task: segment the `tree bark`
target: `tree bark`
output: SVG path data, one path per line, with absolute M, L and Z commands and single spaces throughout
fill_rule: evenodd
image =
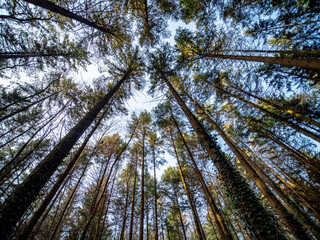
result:
M 155 150 L 155 146 L 153 146 L 153 153 L 152 151 L 153 155 L 153 159 L 154 181 L 154 203 L 155 219 L 155 240 L 158 240 L 158 222 L 157 205 L 157 190 L 156 183 L 157 185 L 156 174 L 156 165 Z
M 136 160 L 136 165 L 135 170 L 134 181 L 132 193 L 131 211 L 130 226 L 129 234 L 129 238 L 127 239 L 132 240 L 133 238 L 133 229 L 134 215 L 135 199 L 136 188 L 137 174 L 137 158 Z
M 141 166 L 141 193 L 140 210 L 140 221 L 139 236 L 139 240 L 143 240 L 144 228 L 144 170 L 145 152 L 145 129 L 143 130 L 142 143 L 142 149 Z

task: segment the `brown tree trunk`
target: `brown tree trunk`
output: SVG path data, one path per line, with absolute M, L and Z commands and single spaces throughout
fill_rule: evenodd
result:
M 242 55 L 237 55 L 217 54 L 208 54 L 203 57 L 210 58 L 230 59 L 247 61 L 260 62 L 270 64 L 275 64 L 292 67 L 297 67 L 315 69 L 320 69 L 320 60 L 316 59 L 299 58 L 285 57 L 269 57 Z
M 201 222 L 200 222 L 196 211 L 197 211 L 195 206 L 192 200 L 190 191 L 188 185 L 186 184 L 185 177 L 183 173 L 177 151 L 174 142 L 171 130 L 170 131 L 170 135 L 171 141 L 174 151 L 177 162 L 180 175 L 183 186 L 187 196 L 194 220 L 198 237 L 201 240 L 206 239 L 205 236 L 203 236 L 201 228 Z
M 114 33 L 102 26 L 97 25 L 95 22 L 92 22 L 78 15 L 73 13 L 68 10 L 61 7 L 57 5 L 52 2 L 45 0 L 25 0 L 25 1 L 35 5 L 46 9 L 53 12 L 57 13 L 66 17 L 72 19 L 89 26 L 96 29 L 100 31 L 108 34 L 114 36 Z
M 141 192 L 140 209 L 140 221 L 139 236 L 139 240 L 143 240 L 144 228 L 144 197 L 145 199 L 144 192 L 144 170 L 145 152 L 145 130 L 143 130 L 142 143 L 142 148 L 141 165 Z
M 73 127 L 65 137 L 61 139 L 60 143 L 54 147 L 54 148 L 33 171 L 28 177 L 4 203 L 0 211 L 0 238 L 4 240 L 8 239 L 16 224 L 31 204 L 36 198 L 41 190 L 56 170 L 62 161 L 68 154 L 77 141 L 96 118 L 99 113 L 108 103 L 112 97 L 129 76 L 129 72 L 126 72 L 124 76 L 117 83 L 88 113 Z
M 156 163 L 155 150 L 155 146 L 153 146 L 153 159 L 154 181 L 154 204 L 155 220 L 155 240 L 158 240 L 158 222 L 157 205 L 157 190 L 156 183 L 157 185 L 156 174 Z
M 178 197 L 177 192 L 179 190 L 174 190 L 174 194 L 176 199 L 175 199 L 176 201 L 177 211 L 178 209 L 180 222 L 182 228 L 184 239 L 185 240 L 187 240 L 186 232 L 185 227 L 184 225 L 181 211 Z
M 113 172 L 114 167 L 118 164 L 119 164 L 119 161 L 123 153 L 127 148 L 129 144 L 133 137 L 135 130 L 134 130 L 125 146 L 122 148 L 120 152 L 117 156 L 110 168 L 109 173 L 105 182 L 99 198 L 98 199 L 96 203 L 94 202 L 93 212 L 91 214 L 82 233 L 80 240 L 85 240 L 86 238 L 87 232 L 92 221 L 98 209 L 98 207 L 103 198 L 103 197 L 106 192 L 110 178 L 110 177 Z M 103 180 L 102 178 L 101 182 L 101 184 Z
M 216 205 L 212 196 L 210 193 L 208 188 L 199 169 L 198 168 L 196 163 L 193 157 L 193 155 L 186 142 L 181 132 L 178 124 L 172 112 L 171 111 L 171 115 L 175 125 L 178 131 L 180 138 L 183 142 L 184 145 L 193 164 L 195 171 L 200 182 L 204 193 L 206 197 L 212 212 L 221 238 L 224 239 L 233 239 L 233 238 L 230 232 L 222 218 L 220 211 Z
M 133 229 L 134 215 L 135 199 L 136 189 L 137 173 L 137 158 L 136 161 L 136 165 L 135 170 L 134 181 L 132 193 L 131 211 L 130 225 L 129 236 L 128 240 L 132 240 L 133 238 Z
M 227 160 L 224 155 L 214 141 L 208 134 L 201 125 L 165 76 L 161 76 L 165 81 L 169 89 L 188 119 L 204 147 L 220 173 L 223 181 L 226 187 L 233 197 L 235 206 L 240 212 L 243 219 L 247 223 L 250 230 L 258 239 L 277 239 L 286 239 L 271 222 L 273 222 L 271 218 L 250 189 L 243 178 Z
M 125 203 L 123 220 L 121 229 L 120 238 L 119 240 L 123 240 L 124 238 L 125 229 L 126 225 L 127 217 L 127 210 L 129 202 L 129 185 L 130 177 L 129 175 L 127 183 L 127 187 Z
M 320 123 L 314 120 L 304 116 L 299 113 L 297 113 L 292 110 L 286 108 L 275 103 L 271 101 L 255 95 L 242 89 L 241 88 L 230 85 L 229 85 L 230 87 L 235 89 L 245 94 L 246 95 L 254 98 L 273 107 L 277 110 L 282 112 L 287 113 L 296 118 L 304 121 L 317 127 L 320 127 Z

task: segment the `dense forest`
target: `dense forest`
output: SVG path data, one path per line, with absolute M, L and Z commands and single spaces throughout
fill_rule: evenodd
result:
M 0 2 L 0 210 L 0 239 L 70 240 L 129 239 L 184 240 L 203 239 L 253 240 L 320 239 L 320 4 L 319 0 L 118 0 L 5 0 Z M 154 101 L 153 110 L 133 111 L 127 103 L 142 91 Z M 93 65 L 100 71 L 87 78 L 79 77 Z M 176 31 L 170 31 L 173 25 L 180 26 Z M 143 109 L 143 101 L 136 103 Z

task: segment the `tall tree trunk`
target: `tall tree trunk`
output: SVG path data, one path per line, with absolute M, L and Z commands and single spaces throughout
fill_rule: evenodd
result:
M 154 218 L 155 224 L 155 240 L 158 240 L 158 221 L 157 204 L 157 189 L 156 184 L 157 186 L 156 171 L 156 162 L 155 151 L 155 147 L 154 145 L 152 151 L 153 157 L 154 179 L 154 204 L 155 220 Z
M 73 128 L 69 132 L 54 148 L 31 173 L 28 177 L 4 203 L 0 211 L 0 238 L 4 240 L 9 238 L 16 224 L 31 204 L 37 197 L 41 190 L 56 170 L 62 161 L 68 154 L 77 141 L 95 119 L 104 106 L 106 106 L 112 97 L 129 76 L 129 72 L 126 72 L 124 76 L 117 83 Z
M 183 221 L 182 215 L 180 207 L 180 205 L 177 193 L 178 191 L 179 190 L 174 190 L 174 193 L 176 202 L 176 206 L 179 213 L 179 215 L 180 223 L 182 228 L 184 239 L 185 240 L 187 240 L 187 237 L 185 227 Z
M 198 168 L 196 163 L 193 157 L 193 155 L 186 142 L 181 132 L 178 124 L 172 112 L 171 111 L 171 115 L 174 123 L 178 131 L 180 138 L 183 142 L 184 145 L 193 164 L 196 173 L 207 200 L 212 211 L 215 222 L 217 225 L 218 230 L 221 238 L 224 239 L 233 239 L 233 238 L 222 217 L 220 211 L 216 205 L 212 196 L 210 193 L 208 188 L 199 169 Z
M 144 221 L 144 170 L 145 152 L 145 135 L 146 133 L 144 128 L 143 132 L 142 141 L 142 149 L 141 166 L 141 192 L 140 209 L 140 221 L 139 236 L 139 240 L 145 240 L 143 239 Z
M 119 240 L 123 240 L 124 238 L 125 229 L 126 225 L 127 217 L 127 210 L 129 202 L 129 187 L 130 175 L 128 178 L 126 192 L 126 197 L 125 202 L 124 213 L 122 225 L 121 229 L 120 238 Z
M 101 116 L 97 123 L 96 124 L 92 129 L 85 139 L 80 147 L 77 151 L 75 155 L 74 155 L 64 171 L 58 178 L 55 184 L 42 202 L 40 206 L 37 210 L 32 216 L 28 223 L 25 227 L 21 235 L 20 236 L 21 239 L 27 239 L 29 235 L 38 221 L 50 202 L 66 178 L 77 162 L 81 154 L 85 148 L 89 140 L 93 134 L 100 124 L 107 110 L 101 115 Z
M 136 162 L 135 171 L 134 180 L 132 194 L 131 211 L 130 225 L 129 236 L 128 240 L 132 240 L 133 238 L 133 229 L 134 215 L 135 199 L 136 189 L 137 173 L 137 160 L 136 158 Z
M 106 28 L 102 26 L 97 25 L 95 22 L 92 22 L 68 10 L 57 5 L 52 2 L 45 0 L 25 0 L 25 1 L 35 5 L 46 9 L 53 12 L 57 13 L 66 17 L 72 19 L 89 26 L 96 29 L 100 31 L 108 34 L 112 36 L 114 36 L 114 33 Z
M 181 167 L 180 162 L 176 148 L 173 138 L 171 130 L 170 131 L 170 135 L 171 141 L 174 151 L 177 162 L 180 175 L 183 186 L 187 196 L 194 220 L 198 237 L 200 240 L 204 240 L 206 239 L 202 232 L 201 227 L 202 229 L 201 223 L 198 217 L 197 211 L 193 201 L 191 195 L 189 188 L 185 180 L 185 176 L 184 175 Z
M 234 204 L 239 211 L 244 221 L 247 223 L 250 230 L 257 238 L 262 239 L 282 239 L 286 239 L 273 224 L 273 221 L 244 180 L 242 176 L 235 169 L 225 157 L 218 146 L 202 126 L 178 94 L 164 74 L 162 77 L 169 89 L 188 119 L 196 133 L 200 141 L 203 145 L 212 160 L 220 173 L 223 181 L 226 187 L 234 200 Z
M 62 220 L 66 211 L 67 211 L 68 207 L 70 204 L 78 188 L 81 183 L 84 176 L 85 176 L 86 170 L 89 165 L 89 163 L 91 159 L 91 156 L 90 159 L 87 161 L 85 166 L 71 194 L 68 199 L 67 203 L 66 203 L 58 221 L 56 224 L 55 228 L 51 236 L 50 240 L 54 239 L 54 238 Z M 21 240 L 25 239 L 23 238 L 21 238 Z
M 270 64 L 275 64 L 292 67 L 297 67 L 315 69 L 320 69 L 320 60 L 316 59 L 299 58 L 285 57 L 274 57 L 260 56 L 238 55 L 216 54 L 205 54 L 207 55 L 203 55 L 203 57 L 208 58 L 214 58 L 227 59 L 240 60 L 247 61 L 260 62 Z
M 245 169 L 249 174 L 253 180 L 260 190 L 268 200 L 268 201 L 284 222 L 290 230 L 293 235 L 298 239 L 312 239 L 308 235 L 302 224 L 290 213 L 287 210 L 271 191 L 265 183 L 260 177 L 252 166 L 251 161 L 248 157 L 225 133 L 208 115 L 196 101 L 189 96 L 190 98 L 196 106 L 197 109 L 202 113 L 205 118 L 218 133 L 222 137 L 225 142 L 230 148 Z

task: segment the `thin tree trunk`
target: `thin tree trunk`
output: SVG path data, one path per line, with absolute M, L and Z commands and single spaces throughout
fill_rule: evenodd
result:
M 129 234 L 129 238 L 127 239 L 132 240 L 133 238 L 133 229 L 134 215 L 135 199 L 136 189 L 137 173 L 137 158 L 136 160 L 135 173 L 134 177 L 134 181 L 132 193 L 132 197 L 131 210 L 130 227 Z
M 249 61 L 266 63 L 269 64 L 275 64 L 292 67 L 297 67 L 315 69 L 320 69 L 320 60 L 316 59 L 299 58 L 285 57 L 274 57 L 260 56 L 238 55 L 216 54 L 207 54 L 202 57 L 209 58 L 229 59 L 238 60 Z
M 1 122 L 17 114 L 27 110 L 29 108 L 53 96 L 58 94 L 59 93 L 61 92 L 59 91 L 57 92 L 56 92 L 40 99 L 34 102 L 33 102 L 30 104 L 21 108 L 10 113 L 6 115 L 1 117 L 0 119 L 0 123 Z
M 62 161 L 68 154 L 77 141 L 95 119 L 99 113 L 108 103 L 113 96 L 129 76 L 130 72 L 126 72 L 124 76 L 117 83 L 73 128 L 69 132 L 54 148 L 33 171 L 24 182 L 20 185 L 12 196 L 6 200 L 0 211 L 0 238 L 4 240 L 8 239 L 16 224 L 31 204 L 37 197 L 40 191 L 56 170 Z
M 201 224 L 198 217 L 196 208 L 192 199 L 190 191 L 188 185 L 186 184 L 185 177 L 183 173 L 177 151 L 174 142 L 171 130 L 170 131 L 170 135 L 171 141 L 174 151 L 177 162 L 180 175 L 183 186 L 187 196 L 189 202 L 190 208 L 192 212 L 195 224 L 197 233 L 200 240 L 206 239 L 205 236 L 203 236 L 201 229 Z
M 248 96 L 252 97 L 275 108 L 276 110 L 281 111 L 285 113 L 287 113 L 296 118 L 304 121 L 317 127 L 320 127 L 320 123 L 314 120 L 304 116 L 299 113 L 297 113 L 292 110 L 286 108 L 275 103 L 271 101 L 258 96 L 252 94 L 238 87 L 237 87 L 230 85 L 229 86 L 243 93 Z
M 169 89 L 188 119 L 200 140 L 212 160 L 220 173 L 223 181 L 226 187 L 233 197 L 235 206 L 240 212 L 242 217 L 248 225 L 251 231 L 257 238 L 264 239 L 274 239 L 278 237 L 281 239 L 286 239 L 272 223 L 272 220 L 269 215 L 260 203 L 254 194 L 250 189 L 243 178 L 227 160 L 224 155 L 211 137 L 207 133 L 187 106 L 173 87 L 167 78 L 163 74 L 163 77 Z
M 144 170 L 145 152 L 145 135 L 146 133 L 144 128 L 143 132 L 142 141 L 142 149 L 141 166 L 141 193 L 140 210 L 140 221 L 139 236 L 139 240 L 145 240 L 143 239 L 144 229 Z
M 193 164 L 196 173 L 199 180 L 201 184 L 201 186 L 208 201 L 216 223 L 221 238 L 224 239 L 233 239 L 233 238 L 230 232 L 222 218 L 220 211 L 216 205 L 212 196 L 210 193 L 201 173 L 197 166 L 197 165 L 193 157 L 193 155 L 186 142 L 181 132 L 178 124 L 172 112 L 171 111 L 171 115 L 174 123 L 178 131 L 181 140 L 182 140 L 184 145 Z
M 68 199 L 67 203 L 66 203 L 58 221 L 56 224 L 55 228 L 51 236 L 50 240 L 53 240 L 57 232 L 61 222 L 64 216 L 66 211 L 67 211 L 69 205 L 74 197 L 75 194 L 86 172 L 88 166 L 91 159 L 91 156 L 88 161 L 87 161 L 85 166 L 74 188 L 71 194 Z M 21 240 L 24 239 L 23 237 Z
M 153 155 L 153 160 L 154 176 L 154 203 L 155 219 L 155 240 L 158 240 L 158 222 L 157 205 L 157 190 L 156 183 L 157 185 L 156 174 L 156 167 L 155 146 L 153 146 L 153 153 L 152 151 Z
M 185 227 L 183 221 L 182 215 L 180 207 L 179 199 L 178 198 L 177 191 L 176 189 L 174 193 L 175 195 L 177 206 L 176 204 L 177 208 L 177 211 L 178 209 L 180 222 L 182 228 L 184 239 L 185 240 L 187 240 L 186 232 Z
M 271 191 L 265 183 L 260 177 L 252 166 L 251 161 L 242 151 L 225 133 L 207 114 L 198 103 L 189 96 L 190 98 L 196 106 L 197 109 L 202 113 L 205 118 L 218 133 L 222 137 L 225 142 L 230 148 L 245 169 L 250 175 L 253 180 L 260 190 L 268 200 L 270 204 L 279 215 L 284 222 L 290 230 L 293 235 L 298 239 L 312 239 L 308 235 L 302 224 L 290 213 L 287 210 Z
M 120 236 L 120 240 L 123 240 L 124 238 L 125 229 L 126 225 L 127 217 L 127 211 L 129 200 L 129 186 L 130 176 L 128 177 L 127 186 L 126 197 L 125 204 L 124 213 L 122 225 Z
M 247 146 L 245 145 L 250 152 L 271 172 L 275 175 L 275 177 L 279 180 L 295 194 L 307 207 L 308 208 L 315 213 L 318 218 L 320 219 L 320 215 L 319 211 L 318 211 L 310 204 L 308 200 L 307 200 L 298 192 L 285 180 L 270 167 L 260 158 Z
M 102 26 L 97 25 L 95 22 L 92 22 L 68 10 L 57 5 L 52 2 L 45 0 L 25 0 L 25 1 L 40 7 L 44 8 L 48 10 L 59 14 L 69 18 L 77 21 L 84 24 L 96 29 L 100 31 L 108 34 L 112 36 L 114 36 L 114 33 L 106 28 Z

